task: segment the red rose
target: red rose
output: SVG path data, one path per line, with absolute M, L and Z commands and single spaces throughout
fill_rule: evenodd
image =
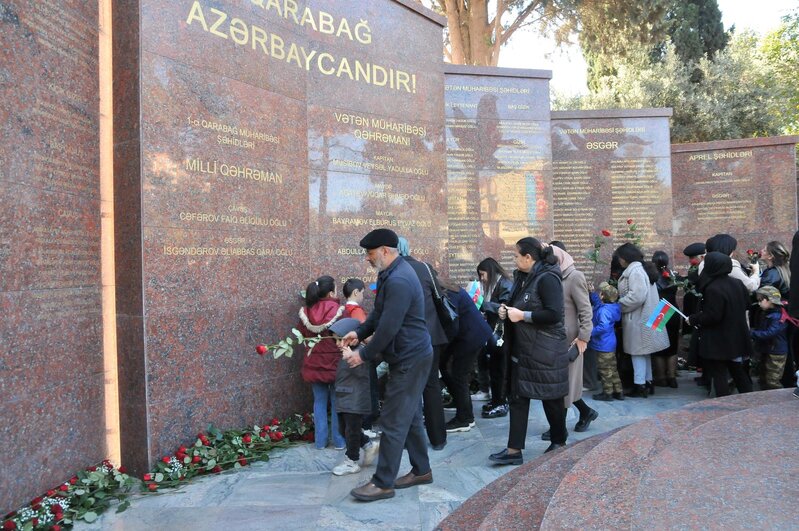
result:
M 96 466 L 92 466 L 88 468 L 87 467 L 87 472 L 88 471 L 92 472 L 97 470 L 97 468 Z
M 258 345 L 256 348 L 256 352 L 260 355 L 262 356 L 266 354 L 268 351 L 267 347 L 264 345 Z
M 75 485 L 77 483 L 78 479 L 76 476 L 73 476 L 69 481 L 70 484 Z
M 280 424 L 280 422 L 278 418 L 273 418 L 271 424 L 271 425 L 276 426 Z
M 170 462 L 170 458 L 169 456 L 166 456 L 162 457 L 162 462 L 166 464 L 168 464 Z
M 7 521 L 3 523 L 3 529 L 6 530 L 13 530 L 17 529 L 16 523 L 15 522 L 11 520 L 7 520 Z
M 54 525 L 50 528 L 51 530 L 52 531 L 61 531 L 61 527 L 58 525 Z
M 662 273 L 662 277 L 666 278 L 670 278 L 670 274 L 668 270 L 664 270 Z
M 192 463 L 197 463 L 201 461 L 203 459 L 199 456 L 194 456 L 192 459 Z
M 603 236 L 608 237 L 612 236 L 611 235 L 611 232 L 605 229 L 604 228 L 601 232 Z
M 148 483 L 148 488 L 150 491 L 154 491 L 157 490 L 158 486 L 156 483 L 150 483 L 149 485 Z
M 127 469 L 123 466 L 120 466 L 118 469 L 119 472 L 123 474 L 125 474 L 127 473 Z
M 278 432 L 275 433 L 276 440 L 282 440 L 284 436 L 283 433 L 278 431 Z
M 36 497 L 31 502 L 30 501 L 31 505 L 42 503 L 43 499 L 42 497 Z
M 178 450 L 179 453 L 181 453 L 185 454 L 187 450 L 187 448 L 185 446 L 181 445 Z
M 752 249 L 749 249 L 746 251 L 748 255 L 752 255 L 756 252 Z
M 626 220 L 626 223 L 629 225 L 633 224 L 633 220 L 634 219 L 630 218 Z
M 205 435 L 201 432 L 197 434 L 197 438 L 200 439 L 206 438 L 205 437 Z
M 31 507 L 34 511 L 38 511 L 41 509 L 41 505 L 38 503 L 34 503 L 36 504 L 32 504 Z
M 247 461 L 246 458 L 242 457 L 239 457 L 238 461 L 241 466 L 245 466 L 247 465 Z
M 268 432 L 266 430 L 262 430 L 259 434 L 260 437 L 262 438 L 266 438 L 268 436 Z
M 145 481 L 151 481 L 152 479 L 152 475 L 148 473 L 146 474 L 144 474 L 143 479 Z
M 249 434 L 245 434 L 242 438 L 242 441 L 246 444 L 250 444 L 252 439 L 251 440 L 251 436 Z
M 39 525 L 39 520 L 38 518 L 34 518 L 32 519 L 32 523 L 34 527 L 34 528 Z
M 211 471 L 211 472 L 216 473 L 218 473 L 222 471 L 221 467 L 217 465 Z
M 56 504 L 54 504 L 49 507 L 51 513 L 55 515 L 62 512 L 63 510 L 60 505 Z
M 58 488 L 63 492 L 69 491 L 68 490 L 69 487 L 66 485 L 62 485 Z
M 178 460 L 182 463 L 183 461 L 187 456 L 186 454 L 179 454 L 176 456 Z
M 55 490 L 51 490 L 53 489 L 49 490 L 48 490 L 46 494 L 51 497 L 55 495 Z

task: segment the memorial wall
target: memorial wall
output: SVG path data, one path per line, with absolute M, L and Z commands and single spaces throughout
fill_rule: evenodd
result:
M 311 388 L 299 376 L 302 355 L 275 360 L 254 355 L 255 344 L 281 340 L 298 321 L 299 292 L 320 274 L 331 274 L 340 282 L 349 277 L 375 279 L 357 242 L 374 227 L 389 227 L 410 238 L 415 255 L 444 265 L 447 234 L 444 163 L 442 30 L 445 20 L 406 0 L 270 2 L 141 0 L 116 3 L 117 77 L 126 83 L 118 89 L 116 104 L 122 131 L 131 132 L 129 139 L 117 138 L 117 214 L 129 224 L 118 229 L 119 341 L 123 457 L 139 471 L 207 424 L 238 426 L 262 422 L 264 414 L 280 416 L 309 409 Z
M 531 234 L 548 242 L 552 234 L 551 152 L 549 128 L 549 87 L 550 71 L 508 69 L 447 65 L 446 70 L 447 214 L 449 230 L 449 268 L 452 279 L 462 284 L 476 277 L 476 266 L 484 257 L 494 257 L 511 271 L 513 267 L 513 251 L 516 241 Z
M 627 240 L 624 236 L 632 224 L 648 259 L 655 250 L 664 250 L 672 257 L 672 211 L 669 122 L 672 109 L 646 109 L 634 110 L 612 109 L 583 111 L 556 111 L 552 113 L 554 237 L 564 243 L 578 266 L 590 280 L 598 281 L 606 278 L 612 252 L 617 246 Z M 595 265 L 586 255 L 594 249 L 596 238 L 600 238 L 600 264 Z M 610 237 L 602 236 L 602 230 L 610 232 Z
M 674 204 L 673 219 L 675 252 L 679 252 L 690 243 L 700 242 L 717 233 L 729 233 L 738 239 L 738 251 L 745 255 L 747 248 L 759 251 L 771 240 L 781 241 L 790 250 L 793 235 L 797 228 L 796 144 L 799 140 L 799 136 L 776 137 L 730 140 L 672 145 L 672 193 Z
M 100 249 L 99 112 L 98 84 L 98 7 L 96 2 L 57 2 L 37 0 L 7 0 L 0 3 L 0 316 L 0 393 L 3 407 L 0 425 L 0 515 L 68 477 L 77 470 L 106 457 L 104 411 Z

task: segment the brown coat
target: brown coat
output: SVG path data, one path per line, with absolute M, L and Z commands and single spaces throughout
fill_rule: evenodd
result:
M 559 260 L 562 272 L 562 283 L 564 295 L 564 313 L 567 344 L 571 344 L 577 338 L 587 343 L 590 339 L 593 327 L 592 320 L 593 313 L 590 301 L 588 286 L 584 274 L 574 267 L 573 258 L 564 251 L 556 248 L 555 253 Z M 583 356 L 582 354 L 569 364 L 569 393 L 564 400 L 566 409 L 582 397 L 583 373 Z

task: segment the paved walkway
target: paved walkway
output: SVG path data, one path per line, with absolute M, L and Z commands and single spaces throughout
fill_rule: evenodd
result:
M 137 496 L 125 513 L 115 514 L 113 508 L 92 525 L 76 525 L 75 530 L 150 530 L 289 529 L 367 530 L 432 529 L 467 498 L 512 468 L 492 466 L 487 459 L 489 454 L 504 447 L 507 439 L 508 418 L 489 420 L 480 418 L 477 414 L 477 427 L 466 433 L 449 434 L 447 447 L 441 451 L 430 451 L 435 483 L 398 491 L 394 499 L 365 503 L 357 502 L 348 495 L 351 489 L 367 481 L 373 472 L 373 466 L 357 474 L 335 478 L 330 472 L 343 456 L 343 452 L 331 449 L 317 450 L 310 444 L 275 452 L 270 461 L 198 480 L 182 488 L 155 495 Z M 651 398 L 608 402 L 595 402 L 586 397 L 586 401 L 601 414 L 587 433 L 570 433 L 568 441 L 573 442 L 669 410 L 706 398 L 705 391 L 693 383 L 694 373 L 683 372 L 679 389 L 657 388 L 657 394 Z M 540 440 L 540 434 L 548 428 L 540 404 L 535 403 L 531 408 L 525 456 L 530 460 L 544 451 L 549 443 Z M 570 431 L 576 421 L 576 412 L 573 407 L 568 416 Z M 405 456 L 399 473 L 404 474 L 410 467 Z M 479 410 L 481 403 L 475 403 L 475 411 Z

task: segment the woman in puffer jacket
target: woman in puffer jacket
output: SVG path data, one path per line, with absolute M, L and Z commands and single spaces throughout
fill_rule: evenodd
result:
M 346 446 L 346 442 L 339 429 L 335 406 L 335 392 L 334 387 L 338 363 L 341 358 L 341 353 L 332 337 L 326 337 L 307 351 L 302 364 L 301 374 L 304 381 L 312 384 L 314 403 L 315 444 L 318 449 L 324 449 L 328 443 L 328 436 L 332 435 L 334 447 L 341 450 Z M 298 328 L 305 338 L 330 336 L 329 327 L 342 316 L 344 309 L 336 295 L 335 280 L 329 276 L 322 276 L 306 287 L 306 306 L 299 310 L 300 323 Z M 328 429 L 328 403 L 333 413 L 331 430 Z
M 494 463 L 519 465 L 523 462 L 522 453 L 525 445 L 530 399 L 541 400 L 550 427 L 551 443 L 546 453 L 566 445 L 566 411 L 563 400 L 569 391 L 568 351 L 564 321 L 564 301 L 560 268 L 551 247 L 544 247 L 538 239 L 528 237 L 517 241 L 515 256 L 517 270 L 514 275 L 514 284 L 509 305 L 500 307 L 499 318 L 506 319 L 505 341 L 510 342 L 510 424 L 507 448 L 488 457 Z

